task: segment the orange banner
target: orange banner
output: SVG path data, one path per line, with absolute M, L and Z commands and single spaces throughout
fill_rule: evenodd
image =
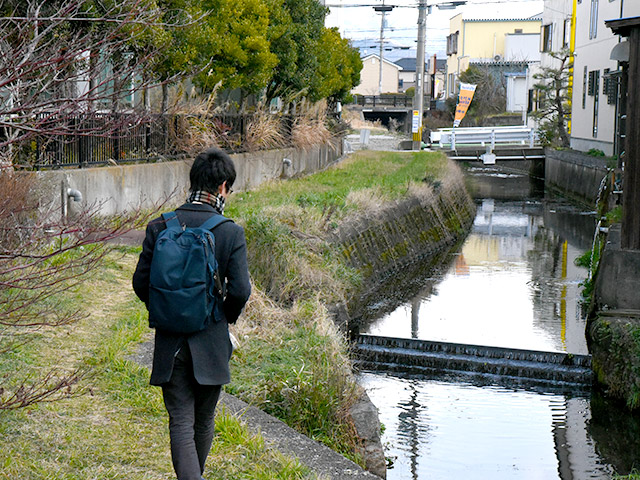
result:
M 475 92 L 476 85 L 472 84 L 462 83 L 460 86 L 459 99 L 456 108 L 453 126 L 454 128 L 459 126 L 462 120 L 466 114 Z

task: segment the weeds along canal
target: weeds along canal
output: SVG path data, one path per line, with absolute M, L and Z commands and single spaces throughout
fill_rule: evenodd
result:
M 503 167 L 471 167 L 467 173 L 478 211 L 468 238 L 437 267 L 420 277 L 418 293 L 396 302 L 397 308 L 369 306 L 361 333 L 373 335 L 586 355 L 585 324 L 581 303 L 581 285 L 588 272 L 573 261 L 590 247 L 595 223 L 593 214 L 560 198 L 545 195 L 543 184 Z M 361 371 L 358 378 L 379 410 L 385 428 L 382 440 L 390 464 L 387 479 L 415 480 L 465 478 L 476 479 L 608 479 L 614 473 L 625 474 L 640 467 L 640 418 L 595 392 L 559 383 L 541 386 L 497 376 L 433 372 L 418 375 Z

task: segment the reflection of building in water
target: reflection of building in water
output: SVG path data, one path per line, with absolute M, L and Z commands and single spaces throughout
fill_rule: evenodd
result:
M 548 331 L 553 330 L 555 338 L 560 338 L 562 349 L 574 353 L 587 353 L 586 341 L 584 337 L 585 325 L 580 305 L 581 287 L 580 282 L 586 277 L 586 269 L 575 266 L 574 259 L 583 253 L 550 229 L 540 229 L 536 235 L 534 248 L 530 252 L 528 260 L 532 271 L 532 279 L 531 286 L 534 305 L 535 319 L 542 329 Z
M 557 349 L 578 353 L 586 353 L 586 344 L 584 338 L 584 324 L 579 303 L 580 293 L 580 283 L 585 277 L 585 269 L 575 266 L 574 260 L 581 252 L 553 230 L 544 226 L 543 211 L 531 204 L 526 212 L 521 208 L 515 208 L 513 204 L 483 200 L 470 235 L 462 248 L 462 256 L 467 266 L 475 267 L 497 271 L 508 270 L 510 263 L 525 264 L 531 273 L 529 286 L 534 304 L 534 324 L 548 337 L 553 339 Z
M 470 270 L 463 253 L 461 253 L 455 257 L 454 267 L 455 275 L 461 276 L 465 276 L 469 275 Z
M 587 434 L 587 426 L 590 421 L 591 413 L 584 398 L 565 398 L 563 403 L 552 406 L 553 432 L 559 475 L 562 480 L 585 479 L 609 479 L 613 473 L 611 465 L 603 465 L 596 449 L 595 441 Z

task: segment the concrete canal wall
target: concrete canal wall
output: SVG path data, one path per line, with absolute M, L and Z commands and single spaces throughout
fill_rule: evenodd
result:
M 557 150 L 546 148 L 545 153 L 545 184 L 547 188 L 558 190 L 569 197 L 589 205 L 594 205 L 597 197 L 601 182 L 607 172 L 607 160 L 603 157 L 596 157 L 580 152 L 568 150 Z
M 61 185 L 79 191 L 83 199 L 80 206 L 69 201 L 69 209 L 100 205 L 100 214 L 111 215 L 138 208 L 151 208 L 164 202 L 169 207 L 174 207 L 184 202 L 189 186 L 189 171 L 193 159 L 162 162 L 68 170 L 44 171 L 35 173 L 56 195 L 60 197 Z M 333 144 L 306 149 L 285 149 L 237 154 L 232 155 L 237 171 L 237 178 L 233 188 L 237 191 L 251 189 L 268 180 L 312 173 L 322 169 L 335 162 L 342 156 L 342 139 L 336 139 Z
M 640 409 L 640 296 L 637 291 L 640 272 L 640 251 L 624 250 L 620 249 L 620 229 L 618 224 L 610 229 L 596 276 L 593 302 L 594 314 L 589 320 L 587 326 L 587 338 L 593 358 L 593 366 L 598 382 L 606 387 L 610 394 L 625 401 L 631 409 Z
M 447 171 L 440 182 L 410 189 L 405 197 L 343 223 L 334 240 L 340 244 L 347 263 L 361 272 L 363 277 L 362 288 L 349 305 L 349 319 L 342 319 L 341 323 L 348 322 L 350 328 L 356 328 L 366 315 L 364 310 L 374 305 L 379 309 L 384 308 L 386 302 L 394 302 L 395 292 L 404 297 L 411 288 L 410 281 L 420 269 L 440 267 L 448 250 L 467 234 L 475 216 L 475 205 L 466 189 L 462 172 L 454 162 L 449 162 Z

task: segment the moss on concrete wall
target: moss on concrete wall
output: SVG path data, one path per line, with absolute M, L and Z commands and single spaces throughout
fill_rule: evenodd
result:
M 424 271 L 438 266 L 444 259 L 445 254 L 465 236 L 473 221 L 475 214 L 475 205 L 465 187 L 462 173 L 452 161 L 443 179 L 435 185 L 426 184 L 422 187 L 410 191 L 404 199 L 391 203 L 376 211 L 367 213 L 341 225 L 337 240 L 341 246 L 344 257 L 349 265 L 359 270 L 363 277 L 362 286 L 350 303 L 349 308 L 353 323 L 357 324 L 363 308 L 369 303 L 380 300 L 380 296 L 393 297 L 397 290 L 408 289 L 407 280 L 415 276 L 417 271 Z
M 640 409 L 640 318 L 632 316 L 623 316 L 621 311 L 610 314 L 602 313 L 590 322 L 588 330 L 593 368 L 599 383 L 606 386 L 608 394 L 624 400 L 630 409 Z

